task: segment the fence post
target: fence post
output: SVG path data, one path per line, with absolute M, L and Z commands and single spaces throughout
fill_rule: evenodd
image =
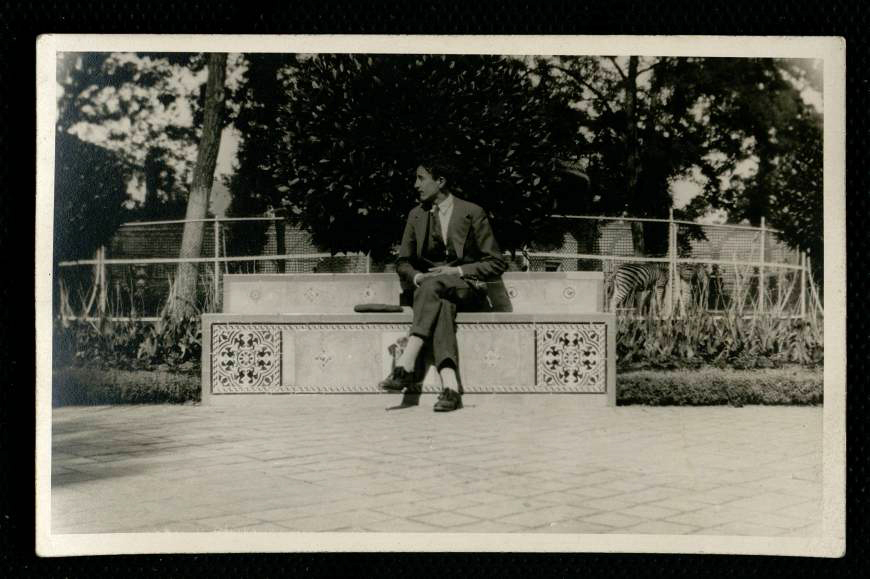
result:
M 800 282 L 800 315 L 802 320 L 806 318 L 806 271 L 807 265 L 806 254 L 802 251 L 800 255 L 801 257 Z
M 676 270 L 677 264 L 676 260 L 677 256 L 677 236 L 676 225 L 674 222 L 673 208 L 671 208 L 669 214 L 669 279 L 668 283 L 669 289 L 669 317 L 674 314 L 676 304 L 677 280 L 678 275 Z
M 213 280 L 214 292 L 213 303 L 215 307 L 219 307 L 219 289 L 220 267 L 219 256 L 220 258 L 219 231 L 220 223 L 218 217 L 215 217 L 213 222 L 215 227 L 213 228 L 214 234 L 214 282 Z
M 822 316 L 824 316 L 824 309 L 818 294 L 812 273 L 811 258 L 807 257 L 806 259 L 807 263 L 807 273 L 809 277 L 809 284 L 814 300 L 815 306 Z M 824 281 L 822 279 L 822 284 Z
M 761 216 L 760 241 L 759 281 L 759 307 L 760 313 L 764 314 L 765 310 L 766 289 L 765 262 L 765 246 L 766 242 L 765 229 L 765 218 Z
M 98 250 L 98 289 L 99 293 L 98 304 L 98 317 L 102 318 L 105 315 L 107 303 L 107 292 L 105 254 L 106 249 L 105 246 L 101 246 Z

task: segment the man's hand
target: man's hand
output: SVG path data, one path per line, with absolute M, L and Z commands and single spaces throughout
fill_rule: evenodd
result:
M 433 268 L 426 273 L 417 273 L 414 277 L 414 284 L 418 287 L 425 279 L 443 275 L 455 275 L 460 276 L 462 275 L 462 271 L 460 267 L 448 266 L 438 266 Z
M 428 274 L 423 274 L 431 277 L 441 275 L 454 275 L 461 276 L 462 272 L 461 267 L 452 266 L 448 266 L 438 266 L 433 268 L 429 270 Z

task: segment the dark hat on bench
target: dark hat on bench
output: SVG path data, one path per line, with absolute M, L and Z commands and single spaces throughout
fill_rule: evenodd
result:
M 358 313 L 402 313 L 403 309 L 402 306 L 389 304 L 369 303 L 359 304 L 354 306 L 354 311 Z

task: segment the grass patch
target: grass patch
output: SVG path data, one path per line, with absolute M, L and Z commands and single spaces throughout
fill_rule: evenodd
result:
M 200 401 L 200 386 L 201 378 L 199 374 L 181 373 L 156 370 L 146 371 L 136 371 L 79 367 L 66 367 L 53 371 L 53 383 L 52 400 L 54 406 L 78 405 L 125 404 L 169 403 L 181 403 Z
M 617 404 L 622 405 L 640 404 L 653 406 L 748 405 L 817 405 L 823 403 L 823 371 L 819 368 L 808 368 L 794 366 L 784 368 L 745 370 L 706 368 L 695 370 L 649 371 L 626 372 L 617 375 Z

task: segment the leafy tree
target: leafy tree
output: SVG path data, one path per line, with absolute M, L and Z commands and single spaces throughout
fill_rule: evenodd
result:
M 384 259 L 398 240 L 407 212 L 416 202 L 412 176 L 422 157 L 437 155 L 450 158 L 457 169 L 451 183 L 457 193 L 489 210 L 499 243 L 511 250 L 537 238 L 561 236 L 544 218 L 555 211 L 566 180 L 559 160 L 576 158 L 583 139 L 577 131 L 582 114 L 568 106 L 567 99 L 549 88 L 550 78 L 535 76 L 522 60 L 491 56 L 399 55 L 316 55 L 296 62 L 283 79 L 286 102 L 270 125 L 274 152 L 262 155 L 265 188 L 273 184 L 282 194 L 281 203 L 289 209 L 292 220 L 307 225 L 316 243 L 335 252 L 370 251 L 376 259 Z M 261 126 L 260 139 L 267 133 Z
M 61 88 L 58 109 L 57 132 L 76 134 L 82 140 L 93 143 L 115 152 L 127 167 L 127 174 L 134 188 L 144 187 L 144 198 L 130 214 L 130 218 L 177 218 L 182 216 L 196 153 L 197 131 L 202 122 L 203 81 L 198 76 L 204 65 L 203 55 L 180 53 L 65 53 L 59 58 L 57 79 Z
M 813 132 L 795 128 L 811 119 L 811 111 L 801 100 L 800 89 L 811 80 L 805 63 L 768 59 L 632 57 L 566 57 L 539 59 L 536 67 L 540 75 L 551 75 L 555 89 L 573 97 L 575 105 L 589 116 L 583 130 L 590 136 L 583 147 L 594 192 L 602 198 L 601 209 L 604 214 L 665 218 L 672 203 L 669 191 L 670 181 L 701 172 L 704 192 L 685 210 L 683 217 L 696 218 L 711 208 L 727 210 L 732 221 L 748 220 L 756 225 L 764 215 L 773 222 L 780 206 L 799 207 L 802 202 L 799 191 L 774 189 L 778 160 L 800 146 L 789 134 L 809 136 Z M 635 251 L 641 254 L 665 250 L 665 228 L 634 227 Z M 737 169 L 748 162 L 759 167 L 753 175 L 741 178 Z
M 55 148 L 54 237 L 55 261 L 92 258 L 95 250 L 106 243 L 124 219 L 126 211 L 123 205 L 127 197 L 126 188 L 126 167 L 115 154 L 101 147 L 82 141 L 73 135 L 57 133 Z

